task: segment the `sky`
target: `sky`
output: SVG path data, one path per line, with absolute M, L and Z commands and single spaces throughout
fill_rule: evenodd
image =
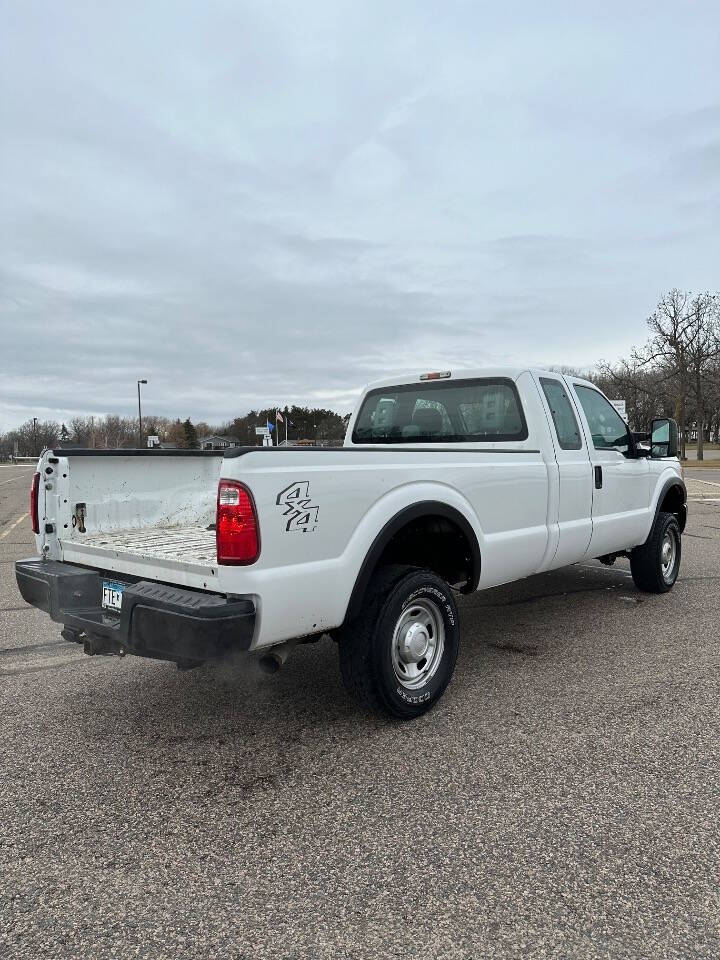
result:
M 713 2 L 459 2 L 455 0 L 363 0 L 145 2 L 0 0 L 0 432 L 32 416 L 64 421 L 79 413 L 135 413 L 137 378 L 146 378 L 144 412 L 219 423 L 257 407 L 298 403 L 349 410 L 362 384 L 393 373 L 506 364 L 587 366 L 623 355 L 645 339 L 645 321 L 663 291 L 675 286 L 693 290 L 720 289 L 720 6 Z

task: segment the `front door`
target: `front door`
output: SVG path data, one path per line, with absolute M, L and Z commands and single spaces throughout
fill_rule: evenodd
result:
M 588 555 L 595 557 L 633 547 L 644 541 L 649 511 L 649 468 L 647 459 L 633 457 L 634 447 L 628 426 L 600 391 L 573 378 L 565 377 L 575 397 L 588 442 L 593 480 L 592 533 Z

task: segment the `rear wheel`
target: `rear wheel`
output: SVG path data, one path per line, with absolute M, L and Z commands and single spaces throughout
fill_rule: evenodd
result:
M 424 713 L 441 697 L 453 673 L 459 646 L 458 611 L 450 587 L 431 571 L 401 566 L 387 566 L 378 572 L 369 585 L 362 614 L 339 633 L 340 671 L 347 689 L 366 706 L 395 717 L 408 719 Z
M 632 550 L 630 557 L 631 569 L 634 582 L 639 589 L 646 592 L 663 593 L 671 589 L 678 576 L 681 558 L 681 536 L 678 521 L 673 513 L 661 512 L 656 519 L 646 543 Z

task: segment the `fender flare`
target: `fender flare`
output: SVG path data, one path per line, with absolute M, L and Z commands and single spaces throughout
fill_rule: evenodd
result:
M 471 575 L 462 593 L 471 593 L 476 589 L 480 578 L 481 561 L 480 548 L 476 534 L 468 520 L 459 510 L 440 501 L 422 501 L 406 507 L 400 511 L 385 524 L 375 538 L 364 559 L 354 585 L 345 616 L 344 623 L 353 620 L 360 612 L 363 598 L 378 562 L 385 548 L 396 533 L 411 521 L 428 516 L 439 516 L 449 520 L 456 524 L 467 538 L 472 554 L 472 562 Z
M 681 477 L 674 476 L 666 480 L 662 485 L 657 500 L 653 520 L 649 537 L 651 533 L 658 516 L 661 511 L 661 507 L 666 495 L 672 488 L 676 487 L 682 492 L 683 502 L 679 515 L 680 532 L 683 532 L 686 524 L 687 514 L 687 489 L 684 481 Z

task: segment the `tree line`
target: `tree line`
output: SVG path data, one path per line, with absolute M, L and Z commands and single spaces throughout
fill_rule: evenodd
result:
M 649 335 L 643 346 L 632 350 L 629 356 L 615 361 L 600 361 L 592 370 L 571 370 L 597 384 L 611 399 L 626 399 L 628 421 L 635 430 L 645 430 L 654 416 L 671 416 L 679 422 L 683 457 L 688 440 L 697 439 L 697 457 L 703 460 L 703 447 L 710 438 L 720 439 L 720 293 L 695 293 L 673 289 L 663 295 L 647 322 Z M 183 448 L 197 448 L 201 436 L 224 435 L 246 446 L 258 443 L 255 428 L 270 423 L 274 429 L 276 410 L 281 409 L 290 441 L 326 444 L 341 444 L 349 418 L 329 409 L 298 406 L 261 408 L 218 424 L 148 415 L 143 417 L 143 446 L 148 436 L 158 435 L 160 442 Z M 0 437 L 0 456 L 20 455 L 35 456 L 44 448 L 65 444 L 94 448 L 132 448 L 140 442 L 138 418 L 108 415 L 74 417 L 66 423 L 31 419 Z M 286 436 L 284 423 L 278 424 L 281 440 Z
M 288 441 L 327 444 L 342 443 L 348 418 L 328 409 L 293 406 L 254 410 L 219 424 L 163 417 L 150 414 L 142 417 L 142 446 L 146 445 L 148 436 L 157 436 L 160 443 L 183 449 L 199 448 L 202 437 L 221 436 L 244 445 L 256 445 L 260 440 L 254 428 L 271 423 L 274 431 L 276 410 L 280 410 L 284 421 L 288 422 Z M 67 445 L 88 448 L 135 448 L 141 441 L 138 417 L 107 416 L 77 416 L 65 422 L 29 419 L 15 429 L 0 435 L 0 457 L 7 458 L 15 454 L 19 456 L 37 456 L 43 448 Z M 280 438 L 285 439 L 285 425 L 279 422 Z
M 325 408 L 313 408 L 293 405 L 289 407 L 274 407 L 250 411 L 244 416 L 235 418 L 223 424 L 220 429 L 221 434 L 228 434 L 237 438 L 248 444 L 256 444 L 255 427 L 270 424 L 275 438 L 276 411 L 280 411 L 284 421 L 277 423 L 280 439 L 284 440 L 286 432 L 286 423 L 288 440 L 297 441 L 302 440 L 314 443 L 330 444 L 342 442 L 349 417 Z

